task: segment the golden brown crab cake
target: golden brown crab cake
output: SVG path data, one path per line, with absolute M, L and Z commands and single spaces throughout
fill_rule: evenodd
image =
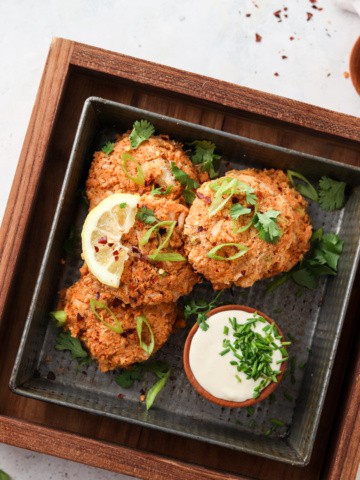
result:
M 146 361 L 150 355 L 141 347 L 136 327 L 137 327 L 137 317 L 144 316 L 151 328 L 154 338 L 154 348 L 152 354 L 164 345 L 172 331 L 174 324 L 179 312 L 175 304 L 161 304 L 154 306 L 147 305 L 135 308 L 126 306 L 112 294 L 111 289 L 102 285 L 90 274 L 85 275 L 65 292 L 63 308 L 67 316 L 65 328 L 69 330 L 72 336 L 78 338 L 85 346 L 93 359 L 97 361 L 99 370 L 103 372 L 120 368 L 127 368 L 135 363 Z M 141 339 L 146 346 L 151 344 L 151 333 L 144 322 L 142 326 Z M 122 333 L 115 332 L 101 321 L 98 316 L 109 325 L 116 328 L 117 325 L 112 315 L 115 315 L 122 328 Z M 91 299 L 101 302 L 96 304 L 96 316 L 90 305 Z M 101 305 L 106 305 L 110 311 L 106 309 Z
M 197 190 L 197 197 L 191 207 L 185 223 L 184 234 L 186 238 L 185 247 L 189 261 L 196 271 L 212 282 L 214 289 L 228 288 L 232 285 L 243 287 L 250 287 L 257 281 L 289 270 L 302 259 L 304 254 L 310 247 L 309 241 L 312 231 L 309 218 L 306 212 L 307 201 L 291 186 L 284 172 L 279 170 L 262 170 L 249 169 L 229 171 L 224 178 L 205 183 Z M 275 221 L 281 234 L 272 238 L 273 243 L 259 237 L 259 231 L 252 222 L 256 208 L 261 215 L 271 210 L 279 213 Z M 226 187 L 232 179 L 236 179 L 240 182 L 235 194 L 231 195 L 231 188 L 216 198 L 216 192 L 222 184 Z M 251 210 L 235 219 L 230 216 L 230 209 L 237 204 Z M 221 259 L 211 258 L 207 254 L 217 246 L 230 243 L 235 245 L 224 246 L 209 255 L 221 257 Z M 215 206 L 225 200 L 225 205 L 216 212 Z M 237 258 L 228 260 L 227 258 L 239 255 L 245 250 L 247 251 Z M 244 191 L 248 189 L 248 198 Z
M 127 234 L 123 235 L 121 241 L 122 245 L 127 248 L 128 255 L 120 281 L 119 287 L 111 289 L 114 295 L 126 304 L 134 306 L 145 304 L 151 305 L 174 302 L 181 296 L 190 293 L 194 285 L 200 281 L 199 275 L 195 273 L 192 267 L 188 262 L 185 253 L 183 231 L 185 219 L 189 211 L 187 207 L 173 200 L 151 195 L 142 195 L 139 200 L 138 211 L 134 225 Z M 83 275 L 89 272 L 85 264 L 82 270 Z M 163 249 L 157 250 L 164 242 Z
M 184 188 L 174 177 L 172 173 L 172 161 L 192 179 L 199 183 L 199 171 L 184 152 L 180 144 L 170 139 L 166 135 L 153 136 L 139 145 L 136 149 L 131 149 L 129 132 L 119 137 L 114 145 L 114 150 L 108 155 L 101 151 L 95 152 L 86 184 L 86 192 L 90 205 L 90 209 L 94 208 L 98 203 L 111 194 L 119 192 L 147 194 L 154 188 L 161 188 L 162 193 L 168 192 L 165 198 L 178 199 L 185 204 L 182 194 Z M 138 167 L 140 165 L 144 179 L 139 182 L 139 174 Z M 123 157 L 124 153 L 126 158 L 133 158 L 126 162 L 125 169 Z M 200 177 L 205 178 L 207 174 L 202 173 Z

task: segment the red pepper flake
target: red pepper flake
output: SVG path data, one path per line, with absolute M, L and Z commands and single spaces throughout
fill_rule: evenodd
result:
M 113 243 L 108 243 L 108 246 L 111 247 L 115 244 Z
M 311 20 L 311 19 L 313 16 L 313 14 L 309 12 L 306 12 L 307 16 L 307 21 Z
M 100 252 L 99 251 L 99 249 L 95 244 L 94 248 L 96 253 Z
M 345 71 L 343 74 L 344 78 L 348 79 L 350 76 L 349 72 Z
M 280 57 L 284 60 L 288 58 L 286 55 L 282 55 L 282 57 Z
M 256 42 L 261 42 L 262 40 L 262 36 L 257 33 L 255 35 L 256 39 Z
M 284 11 L 288 11 L 288 7 L 284 7 Z
M 115 250 L 115 252 L 114 250 L 112 254 L 115 256 L 119 255 L 119 251 L 117 250 Z
M 101 244 L 105 245 L 107 242 L 107 236 L 103 236 L 102 238 L 101 236 L 98 240 L 98 243 Z
M 252 14 L 248 13 L 247 12 L 246 17 L 250 17 L 251 15 Z
M 119 259 L 119 257 L 117 256 L 115 256 L 115 261 L 118 261 Z
M 77 313 L 77 321 L 82 321 L 84 318 L 80 313 Z
M 281 15 L 281 10 L 278 10 L 274 12 L 273 15 L 278 18 L 281 19 L 280 13 Z
M 278 77 L 280 75 L 278 74 L 280 73 L 276 72 L 275 71 L 274 76 Z
M 292 36 L 289 37 L 290 41 L 293 41 L 295 38 Z
M 327 77 L 330 77 L 331 75 L 331 73 L 329 73 L 328 72 Z
M 124 398 L 124 394 L 120 393 L 116 396 L 121 400 Z
M 316 0 L 308 0 L 310 1 L 310 3 L 314 4 L 318 1 Z

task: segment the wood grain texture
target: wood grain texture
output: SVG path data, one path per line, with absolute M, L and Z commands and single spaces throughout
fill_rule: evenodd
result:
M 4 250 L 0 260 L 0 338 L 2 345 L 0 352 L 0 385 L 7 386 L 47 239 L 40 233 L 49 229 L 58 197 L 61 182 L 67 163 L 84 100 L 90 96 L 99 96 L 215 128 L 355 165 L 360 165 L 359 119 L 329 112 L 325 124 L 322 109 L 310 107 L 313 117 L 306 116 L 308 106 L 221 82 L 59 39 L 52 44 L 22 152 L 0 235 Z M 116 471 L 147 478 L 197 479 L 202 478 L 252 478 L 270 480 L 312 480 L 331 477 L 351 479 L 360 453 L 357 444 L 360 421 L 357 412 L 360 388 L 356 368 L 346 370 L 350 350 L 354 354 L 352 365 L 360 365 L 360 352 L 352 345 L 359 313 L 360 281 L 358 277 L 345 323 L 311 461 L 307 467 L 302 468 L 264 459 L 165 433 L 14 395 L 5 387 L 0 390 L 0 440 L 10 443 Z M 342 394 L 339 405 L 345 405 L 351 414 L 348 419 L 337 406 L 345 370 L 349 388 Z M 259 112 L 263 99 L 266 116 Z M 57 451 L 54 438 L 60 442 L 61 449 Z M 35 255 L 25 254 L 31 246 Z M 271 117 L 275 103 L 278 111 Z

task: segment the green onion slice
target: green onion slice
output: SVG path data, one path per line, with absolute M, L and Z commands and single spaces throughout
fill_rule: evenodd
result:
M 115 315 L 111 310 L 106 304 L 95 299 L 90 299 L 90 308 L 98 320 L 99 320 L 108 328 L 116 333 L 120 333 L 119 334 L 123 333 L 123 329 L 121 324 L 117 317 Z M 114 321 L 114 325 L 110 324 L 104 320 L 102 316 L 97 313 L 96 309 L 102 310 L 106 310 L 111 316 Z
M 60 310 L 56 311 L 50 312 L 50 314 L 56 321 L 58 327 L 62 327 L 65 325 L 67 317 L 66 312 L 63 310 Z
M 155 399 L 159 393 L 164 387 L 170 375 L 171 371 L 171 369 L 169 369 L 160 380 L 157 381 L 149 390 L 146 397 L 146 409 L 149 410 L 153 404 L 153 403 Z
M 217 192 L 211 204 L 209 211 L 209 216 L 212 217 L 221 210 L 225 206 L 228 201 L 236 192 L 239 182 L 237 179 L 228 177 L 230 178 L 223 179 L 221 183 L 218 182 L 210 187 Z M 223 195 L 225 195 L 228 194 L 224 200 Z
M 139 315 L 136 319 L 137 326 L 136 327 L 140 345 L 143 350 L 150 356 L 152 353 L 154 349 L 155 343 L 154 335 L 150 325 L 147 319 L 144 315 Z M 144 323 L 147 327 L 150 334 L 151 338 L 149 345 L 146 344 L 142 339 L 142 331 L 143 325 Z
M 310 182 L 301 174 L 295 171 L 289 170 L 287 170 L 287 175 L 292 185 L 303 195 L 316 202 L 318 202 L 318 194 L 316 190 Z M 307 185 L 303 185 L 299 183 L 295 184 L 294 178 L 300 179 L 300 180 L 306 184 Z
M 168 228 L 167 234 L 163 242 L 161 242 L 157 248 L 152 254 L 148 255 L 148 259 L 154 261 L 186 261 L 186 258 L 179 254 L 171 252 L 167 253 L 160 253 L 167 245 L 173 233 L 177 221 L 162 221 L 153 226 L 144 234 L 140 240 L 139 245 L 142 246 L 146 245 L 149 241 L 152 234 L 156 233 L 159 229 L 164 228 Z
M 134 159 L 134 157 L 129 154 L 125 152 L 122 155 L 122 167 L 124 172 L 127 177 L 135 183 L 139 185 L 144 186 L 145 185 L 145 181 L 144 174 L 143 170 L 139 163 Z M 133 176 L 129 174 L 127 166 L 129 162 L 133 162 L 135 164 L 137 171 L 137 175 Z
M 148 254 L 148 259 L 154 261 L 164 262 L 166 261 L 175 262 L 186 261 L 186 258 L 180 254 L 176 253 L 168 252 L 170 253 L 156 253 L 149 255 Z
M 207 257 L 218 260 L 227 261 L 235 260 L 236 259 L 242 256 L 248 251 L 247 247 L 238 243 L 225 243 L 217 245 L 213 248 L 207 253 Z M 237 247 L 239 251 L 235 254 L 229 257 L 225 257 L 218 255 L 216 255 L 217 252 L 224 247 L 229 247 L 227 246 L 232 246 Z

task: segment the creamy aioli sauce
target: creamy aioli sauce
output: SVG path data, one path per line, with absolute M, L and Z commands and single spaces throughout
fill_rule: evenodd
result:
M 207 321 L 209 326 L 207 332 L 199 328 L 198 329 L 192 339 L 189 354 L 189 359 L 190 367 L 197 381 L 207 392 L 216 397 L 224 400 L 240 402 L 253 398 L 254 390 L 260 383 L 262 378 L 255 380 L 251 379 L 247 379 L 245 373 L 237 371 L 236 366 L 230 365 L 230 361 L 236 360 L 232 351 L 221 357 L 220 352 L 224 350 L 223 343 L 223 339 L 227 338 L 233 343 L 235 339 L 233 330 L 228 319 L 235 317 L 238 324 L 244 324 L 248 319 L 252 318 L 253 314 L 248 312 L 237 310 L 229 310 L 212 315 Z M 274 370 L 280 370 L 281 364 L 275 363 L 283 358 L 279 349 L 273 350 L 271 368 Z M 252 329 L 265 337 L 265 332 L 262 330 L 269 322 L 263 323 L 258 320 Z M 224 333 L 224 326 L 230 327 L 227 337 Z M 275 344 L 281 346 L 281 341 L 275 338 Z M 241 382 L 237 379 L 235 375 L 241 378 Z

